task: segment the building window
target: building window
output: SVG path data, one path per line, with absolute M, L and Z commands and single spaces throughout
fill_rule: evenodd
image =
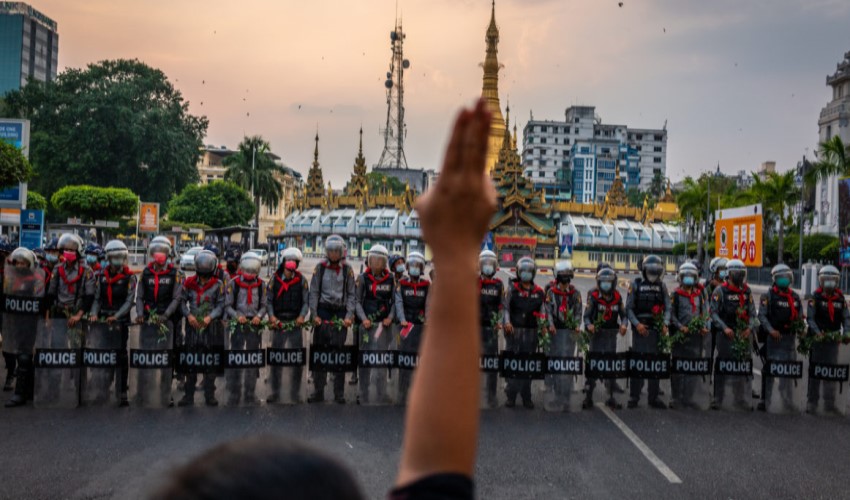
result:
M 577 134 L 579 133 L 579 128 L 577 127 L 575 128 L 574 129 L 574 133 Z M 578 122 L 578 119 L 576 119 L 576 122 Z
M 662 148 L 661 146 L 658 146 L 654 147 L 654 152 L 662 152 Z
M 656 134 L 654 137 L 655 139 L 655 141 L 662 141 L 663 139 L 663 135 Z
M 545 144 L 546 142 L 547 144 L 547 138 L 543 137 L 540 142 Z
M 662 158 L 658 157 L 654 157 L 653 160 L 654 163 L 660 163 L 662 162 Z
M 643 135 L 641 134 L 637 134 L 636 136 L 636 140 L 643 140 Z

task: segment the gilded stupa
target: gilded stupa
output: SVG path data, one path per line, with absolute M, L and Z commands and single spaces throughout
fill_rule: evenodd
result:
M 486 57 L 483 65 L 483 81 L 482 98 L 486 99 L 489 110 L 492 114 L 492 119 L 486 166 L 488 172 L 492 171 L 498 160 L 506 129 L 505 121 L 501 110 L 498 86 L 500 69 L 503 67 L 498 61 L 499 30 L 495 18 L 495 0 L 492 3 L 491 19 L 486 34 Z

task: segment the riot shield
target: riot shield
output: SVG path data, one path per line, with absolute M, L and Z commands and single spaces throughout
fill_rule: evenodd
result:
M 814 342 L 811 348 L 808 371 L 809 379 L 806 412 L 822 415 L 846 415 L 850 391 L 848 387 L 848 372 L 850 372 L 850 346 L 839 342 L 831 341 Z
M 248 406 L 255 405 L 266 398 L 266 387 L 264 383 L 257 384 L 262 371 L 264 381 L 266 377 L 265 352 L 262 346 L 264 326 L 251 326 L 250 321 L 244 324 L 240 324 L 232 321 L 225 337 L 225 373 L 226 405 L 231 406 Z
M 671 373 L 670 383 L 671 391 L 670 403 L 672 408 L 683 409 L 708 410 L 711 400 L 711 374 L 712 370 L 711 341 L 711 333 L 704 335 L 688 333 L 683 341 L 673 345 L 670 369 Z
M 796 335 L 782 335 L 779 341 L 768 335 L 765 345 L 765 362 L 761 369 L 762 388 L 761 393 L 762 400 L 758 407 L 771 413 L 784 414 L 799 413 L 802 409 L 802 404 L 805 387 L 802 383 L 803 371 L 803 362 L 797 359 Z
M 741 337 L 737 331 L 730 338 L 722 332 L 718 332 L 716 340 L 717 357 L 714 362 L 714 400 L 713 407 L 733 411 L 752 411 L 753 407 L 752 394 L 752 378 L 753 372 L 752 343 L 750 339 Z
M 505 336 L 505 348 L 500 354 L 500 375 L 506 379 L 505 395 L 506 399 L 505 407 L 514 407 L 519 399 L 525 408 L 533 408 L 536 403 L 541 405 L 543 397 L 543 384 L 538 381 L 545 379 L 546 355 L 538 343 L 538 330 L 534 328 L 514 328 L 512 333 Z
M 11 404 L 21 405 L 33 398 L 33 358 L 36 338 L 44 327 L 45 306 L 43 297 L 46 288 L 45 275 L 42 269 L 21 269 L 7 263 L 4 270 L 2 314 L 2 327 L 4 360 L 15 362 L 16 368 L 15 389 Z M 6 370 L 12 370 L 11 366 Z
M 403 327 L 399 329 L 398 346 L 398 394 L 396 402 L 401 405 L 406 405 L 406 403 L 415 370 L 418 365 L 419 359 L 419 351 L 421 344 L 424 325 L 415 325 L 411 323 L 407 327 Z
M 268 385 L 266 403 L 271 404 L 298 404 L 304 401 L 306 389 L 304 374 L 307 361 L 307 353 L 304 340 L 304 328 L 298 327 L 293 323 L 284 323 L 281 327 L 268 330 L 266 345 L 270 346 L 267 350 L 267 361 L 269 368 Z
M 192 406 L 196 403 L 195 393 L 202 392 L 206 406 L 218 406 L 217 394 L 220 390 L 217 383 L 217 379 L 224 374 L 225 353 L 224 348 L 224 329 L 220 321 L 213 320 L 208 326 L 195 329 L 186 322 L 182 346 L 175 347 L 174 360 L 174 371 L 183 377 L 182 395 L 177 406 Z
M 480 400 L 482 409 L 489 409 L 496 408 L 504 404 L 504 390 L 499 390 L 500 386 L 499 375 L 500 329 L 489 327 L 481 327 L 482 352 L 481 353 L 480 367 L 482 374 Z
M 345 327 L 338 321 L 325 321 L 320 325 L 314 326 L 312 342 L 310 348 L 308 364 L 310 372 L 309 390 L 310 394 L 308 401 L 312 403 L 319 403 L 331 400 L 339 404 L 356 401 L 357 389 L 355 385 L 346 384 L 346 374 L 355 372 L 357 367 L 357 346 L 354 342 L 353 336 L 348 333 L 350 329 Z M 326 398 L 326 390 L 329 380 L 332 387 L 331 399 Z
M 547 359 L 546 372 L 546 391 L 544 395 L 544 409 L 551 412 L 572 411 L 578 410 L 580 406 L 579 398 L 575 397 L 574 388 L 578 378 L 583 372 L 583 360 L 576 356 L 576 350 L 578 334 L 575 330 L 558 329 L 552 337 Z
M 585 357 L 585 395 L 582 407 L 590 410 L 596 400 L 603 400 L 608 407 L 615 409 L 622 408 L 624 397 L 624 389 L 628 374 L 628 337 L 619 335 L 619 329 L 600 329 L 593 333 L 584 333 L 588 351 Z M 595 388 L 598 382 L 602 383 L 602 397 L 597 397 Z
M 45 322 L 45 328 L 40 329 L 36 335 L 34 366 L 35 382 L 33 400 L 34 406 L 38 408 L 73 408 L 78 406 L 80 401 L 80 372 L 84 322 L 80 321 L 73 326 L 69 326 L 67 318 L 60 313 Z
M 662 333 L 655 325 L 648 325 L 646 335 L 640 335 L 635 328 L 632 328 L 632 345 L 630 353 L 629 368 L 630 375 L 629 386 L 629 408 L 639 405 L 646 385 L 647 402 L 650 406 L 657 405 L 667 406 L 667 398 L 670 393 L 669 382 L 669 356 L 661 353 Z
M 165 321 L 158 324 L 146 322 L 142 324 L 131 327 L 130 336 L 128 343 L 130 352 L 129 389 L 129 396 L 132 404 L 143 407 L 167 407 L 172 404 L 171 391 L 173 372 L 173 335 L 171 321 Z
M 398 376 L 396 368 L 396 361 L 397 351 L 393 350 L 394 344 L 391 327 L 385 326 L 380 322 L 367 329 L 361 324 L 354 328 L 358 333 L 359 350 L 358 355 L 358 380 L 359 392 L 357 398 L 358 405 L 386 405 L 393 404 L 397 393 Z
M 89 323 L 82 354 L 82 381 L 81 404 L 89 406 L 101 406 L 117 403 L 123 383 L 119 371 L 119 362 L 122 358 L 122 329 L 127 327 L 118 322 L 109 325 L 104 321 Z

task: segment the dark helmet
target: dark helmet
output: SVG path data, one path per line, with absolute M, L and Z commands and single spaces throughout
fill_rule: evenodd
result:
M 225 253 L 225 261 L 230 262 L 237 262 L 237 263 L 241 260 L 242 254 L 241 249 L 236 246 L 230 246 Z
M 44 251 L 41 247 L 34 249 L 33 252 L 37 257 L 39 261 L 44 260 L 46 255 Z M 0 249 L 0 253 L 2 253 L 6 251 L 1 248 Z
M 213 243 L 208 243 L 210 244 L 205 245 L 203 249 L 206 251 L 212 252 L 216 258 L 220 258 L 221 257 L 221 253 L 220 249 L 217 245 Z
M 44 250 L 46 251 L 57 250 L 59 249 L 58 244 L 58 237 L 54 237 L 45 245 Z
M 84 253 L 87 255 L 94 255 L 98 257 L 99 260 L 103 255 L 103 250 L 101 246 L 96 243 L 89 243 L 86 247 Z
M 605 267 L 598 270 L 596 274 L 596 278 L 597 284 L 600 290 L 606 291 L 613 290 L 616 286 L 617 274 L 611 267 Z M 602 283 L 609 283 L 610 287 L 606 290 Z
M 605 262 L 599 262 L 596 269 L 597 273 L 601 270 L 604 269 L 612 269 L 611 265 L 609 263 Z
M 197 274 L 204 277 L 211 276 L 217 267 L 218 265 L 218 259 L 212 251 L 208 250 L 204 250 L 195 255 L 194 262 Z
M 656 255 L 647 255 L 642 262 L 641 271 L 644 279 L 651 282 L 656 282 L 662 278 L 664 271 L 664 265 L 662 259 Z
M 326 256 L 330 261 L 330 253 L 336 251 L 340 251 L 340 259 L 345 258 L 347 246 L 344 239 L 338 235 L 334 234 L 329 236 L 325 240 L 324 245 Z

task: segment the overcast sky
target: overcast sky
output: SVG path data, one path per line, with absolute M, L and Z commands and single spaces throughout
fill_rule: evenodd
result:
M 497 0 L 497 19 L 500 29 L 501 93 L 503 108 L 510 97 L 512 119 L 519 119 L 520 130 L 528 118 L 561 120 L 570 104 L 595 105 L 604 122 L 659 129 L 667 120 L 669 133 L 668 174 L 674 181 L 720 164 L 724 172 L 756 169 L 763 160 L 776 160 L 780 170 L 791 169 L 807 150 L 816 149 L 819 112 L 832 96 L 824 81 L 850 48 L 850 0 L 623 0 L 557 0 Z M 235 147 L 244 134 L 262 134 L 288 165 L 306 174 L 312 159 L 315 128 L 321 135 L 320 160 L 326 178 L 338 189 L 349 177 L 357 149 L 358 127 L 364 127 L 364 152 L 370 166 L 377 162 L 384 144 L 379 132 L 386 115 L 385 75 L 390 59 L 389 33 L 394 25 L 395 0 L 230 1 L 204 0 L 32 0 L 32 5 L 59 23 L 59 70 L 105 59 L 136 58 L 163 70 L 189 102 L 192 113 L 205 115 L 211 120 L 206 143 Z M 407 158 L 411 167 L 437 168 L 454 111 L 480 95 L 485 32 L 490 16 L 490 0 L 398 0 L 407 38 L 404 51 L 412 66 L 406 74 Z

